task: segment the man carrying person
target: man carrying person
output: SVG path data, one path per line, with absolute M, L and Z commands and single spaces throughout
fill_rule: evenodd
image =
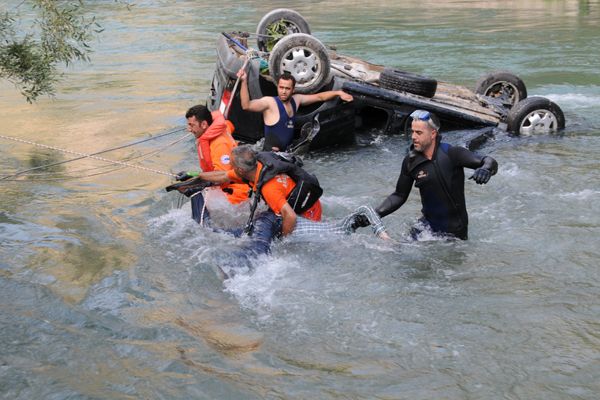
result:
M 295 230 L 304 235 L 311 233 L 349 233 L 354 231 L 353 224 L 357 215 L 361 215 L 373 225 L 373 229 L 378 236 L 387 238 L 383 225 L 373 210 L 365 206 L 359 208 L 357 212 L 338 223 L 328 224 L 319 224 L 322 210 L 319 198 L 322 192 L 315 177 L 308 173 L 298 166 L 291 165 L 275 153 L 267 152 L 258 153 L 249 146 L 240 146 L 233 149 L 231 156 L 232 170 L 224 171 L 203 172 L 199 174 L 199 178 L 215 183 L 236 182 L 247 182 L 252 187 L 254 196 L 262 196 L 269 209 L 260 213 L 256 218 L 251 219 L 252 231 L 252 242 L 245 253 L 262 254 L 268 253 L 273 238 L 292 234 Z
M 210 112 L 204 105 L 197 105 L 190 108 L 186 113 L 188 129 L 195 137 L 198 156 L 201 169 L 205 172 L 218 171 L 227 171 L 231 170 L 230 156 L 231 152 L 237 145 L 231 134 L 233 130 L 233 125 L 225 119 L 220 111 Z M 206 200 L 204 195 L 218 198 L 226 198 L 229 203 L 236 205 L 248 200 L 249 187 L 243 183 L 236 183 L 224 182 L 218 187 L 212 188 L 207 191 L 194 193 L 191 197 L 192 211 L 192 217 L 197 223 L 208 222 L 209 215 L 205 206 Z M 197 172 L 182 171 L 177 176 L 177 180 L 184 181 L 198 175 Z
M 498 164 L 492 157 L 477 155 L 465 148 L 441 142 L 439 119 L 432 113 L 422 110 L 416 110 L 410 116 L 412 120 L 412 144 L 408 155 L 404 158 L 395 191 L 384 200 L 375 210 L 381 218 L 394 212 L 405 203 L 414 184 L 420 191 L 422 207 L 422 216 L 419 220 L 420 224 L 412 228 L 411 234 L 415 239 L 425 228 L 436 234 L 448 235 L 465 240 L 468 238 L 468 216 L 465 203 L 464 188 L 464 167 L 474 169 L 474 173 L 470 178 L 478 184 L 485 184 L 497 172 Z M 368 221 L 359 216 L 354 227 L 368 226 Z
M 337 97 L 348 102 L 354 100 L 351 95 L 343 91 L 329 91 L 313 94 L 294 94 L 295 78 L 288 72 L 284 72 L 277 81 L 277 97 L 266 96 L 256 99 L 250 100 L 246 70 L 243 68 L 238 71 L 237 75 L 241 81 L 240 97 L 242 110 L 263 113 L 265 143 L 264 141 L 263 151 L 286 151 L 291 144 L 294 136 L 294 127 L 296 112 L 298 107 L 318 102 L 325 102 Z

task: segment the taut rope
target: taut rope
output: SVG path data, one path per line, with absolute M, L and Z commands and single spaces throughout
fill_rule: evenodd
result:
M 13 141 L 61 152 L 78 156 L 77 158 L 34 168 L 1 177 L 0 180 L 4 180 L 33 170 L 59 164 L 78 160 L 84 158 L 92 158 L 104 162 L 132 168 L 148 172 L 164 175 L 171 177 L 176 177 L 176 174 L 151 168 L 141 166 L 121 161 L 113 160 L 97 156 L 96 154 L 104 153 L 132 145 L 134 144 L 127 145 L 90 154 L 82 153 L 70 150 L 47 145 L 15 137 L 0 135 L 0 138 Z M 184 135 L 180 140 L 185 139 Z M 146 139 L 143 141 L 150 140 L 152 139 Z

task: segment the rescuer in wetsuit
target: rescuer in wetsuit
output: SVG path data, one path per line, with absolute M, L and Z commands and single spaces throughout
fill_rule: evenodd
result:
M 341 90 L 320 92 L 315 94 L 293 94 L 296 82 L 294 77 L 288 72 L 284 72 L 277 81 L 277 97 L 265 96 L 258 99 L 250 99 L 246 73 L 243 68 L 238 71 L 237 75 L 241 80 L 240 98 L 242 109 L 246 111 L 259 112 L 263 114 L 265 140 L 263 151 L 286 151 L 293 141 L 295 118 L 298 107 L 315 103 L 329 101 L 336 97 L 348 102 L 354 100 L 351 95 Z
M 412 144 L 409 154 L 404 158 L 395 191 L 384 200 L 375 210 L 381 218 L 392 213 L 405 203 L 414 184 L 420 191 L 422 207 L 422 216 L 419 222 L 434 233 L 445 234 L 465 240 L 468 238 L 468 216 L 465 203 L 464 190 L 464 167 L 474 169 L 474 174 L 469 178 L 480 184 L 485 184 L 497 172 L 498 164 L 492 157 L 478 155 L 465 148 L 441 142 L 439 119 L 432 113 L 422 110 L 417 110 L 412 113 Z M 410 231 L 414 239 L 423 230 L 416 226 Z M 368 222 L 360 218 L 356 221 L 356 226 L 367 226 Z

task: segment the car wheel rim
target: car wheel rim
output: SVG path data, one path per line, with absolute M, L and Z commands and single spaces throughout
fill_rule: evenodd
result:
M 558 130 L 558 121 L 555 115 L 551 111 L 541 109 L 530 112 L 524 119 L 518 132 L 523 135 L 530 135 L 536 133 L 546 133 Z
M 497 98 L 499 98 L 505 102 L 513 105 L 517 103 L 520 99 L 519 100 L 518 88 L 513 84 L 509 82 L 505 81 L 499 81 L 488 87 L 485 92 L 486 96 Z
M 295 78 L 297 85 L 306 86 L 317 80 L 321 72 L 321 66 L 318 57 L 309 49 L 305 47 L 297 47 L 288 51 L 283 58 L 281 64 L 281 71 L 289 71 Z

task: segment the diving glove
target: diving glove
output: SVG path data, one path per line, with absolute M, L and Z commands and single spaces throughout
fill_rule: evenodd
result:
M 351 227 L 353 231 L 361 227 L 366 227 L 370 225 L 370 222 L 367 217 L 363 214 L 358 214 L 360 215 L 356 215 L 356 216 L 351 226 Z
M 197 177 L 199 174 L 198 172 L 188 171 L 182 171 L 178 173 L 177 174 L 175 178 L 178 181 L 185 181 L 193 177 Z
M 488 182 L 492 175 L 496 174 L 498 167 L 498 163 L 491 157 L 487 156 L 483 158 L 481 167 L 476 169 L 473 174 L 469 179 L 473 179 L 477 184 L 484 184 Z
M 491 173 L 488 169 L 482 167 L 477 169 L 476 169 L 473 174 L 469 179 L 473 179 L 477 184 L 486 184 L 489 180 L 490 179 L 492 174 Z

